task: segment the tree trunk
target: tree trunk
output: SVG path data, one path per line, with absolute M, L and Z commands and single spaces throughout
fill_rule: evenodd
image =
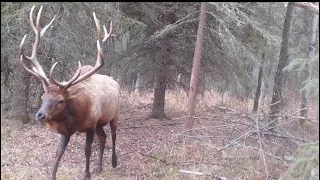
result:
M 301 93 L 301 97 L 300 112 L 300 116 L 307 117 L 308 111 L 308 102 L 307 91 L 305 90 L 304 89 Z M 306 80 L 308 79 L 310 74 L 309 71 L 309 66 L 307 63 L 304 69 L 303 68 L 303 73 L 302 77 L 305 81 Z M 305 120 L 299 120 L 300 125 L 304 124 Z M 308 61 L 307 59 L 306 61 Z
M 14 75 L 15 77 L 15 81 L 13 87 L 13 93 L 11 105 L 10 118 L 12 118 L 20 121 L 25 124 L 29 122 L 30 120 L 28 116 L 27 108 L 28 104 L 28 99 L 29 83 L 30 79 L 29 76 L 26 71 L 19 66 L 21 64 L 17 63 L 17 67 L 16 70 L 17 70 Z
M 267 101 L 269 101 L 268 92 L 270 91 L 269 87 L 269 83 L 270 83 L 268 78 L 266 78 L 266 80 L 264 82 L 264 87 L 262 91 L 262 104 L 265 105 L 265 101 L 269 102 Z M 265 77 L 269 77 L 271 76 L 272 68 L 272 64 L 269 63 L 269 65 L 264 67 L 268 67 L 265 69 L 268 69 L 268 71 L 266 75 L 265 76 Z
M 161 119 L 165 118 L 169 118 L 166 115 L 164 111 L 165 103 L 165 93 L 167 86 L 167 74 L 169 69 L 172 64 L 173 66 L 173 61 L 171 57 L 173 47 L 170 41 L 173 39 L 173 35 L 167 34 L 160 42 L 160 46 L 158 46 L 155 50 L 156 54 L 155 59 L 157 67 L 157 70 L 155 84 L 154 99 L 152 111 L 151 116 L 151 118 Z M 168 25 L 173 23 L 177 20 L 175 15 L 173 12 L 169 11 L 162 15 L 165 17 L 163 19 L 162 28 L 166 27 Z
M 198 29 L 197 33 L 197 37 L 194 55 L 192 71 L 190 82 L 189 99 L 188 105 L 189 107 L 189 116 L 187 121 L 186 126 L 187 129 L 191 129 L 193 126 L 194 121 L 193 117 L 195 113 L 196 96 L 197 96 L 199 81 L 200 65 L 202 52 L 203 42 L 204 31 L 204 27 L 206 23 L 206 3 L 201 3 L 201 8 L 200 12 Z
M 284 72 L 281 70 L 288 65 L 289 57 L 288 50 L 289 52 L 289 41 L 291 33 L 293 19 L 294 9 L 294 2 L 289 2 L 288 4 L 284 25 L 282 36 L 282 41 L 279 58 L 279 61 L 275 78 L 275 82 L 273 90 L 273 94 L 271 103 L 270 107 L 270 111 L 269 120 L 270 126 L 275 126 L 277 123 L 277 115 L 279 115 L 283 105 L 283 97 L 282 92 L 284 87 L 285 81 Z
M 312 25 L 310 42 L 309 46 L 309 50 L 308 57 L 310 60 L 313 56 L 314 58 L 315 50 L 316 40 L 316 36 L 318 25 L 319 15 L 315 14 L 314 13 L 313 18 Z M 300 115 L 304 117 L 307 117 L 308 111 L 308 99 L 306 90 L 304 90 L 303 92 L 302 90 L 301 108 Z M 308 63 L 304 70 L 303 75 L 304 80 L 308 80 L 309 79 L 310 71 L 309 73 Z M 300 120 L 300 124 L 306 123 L 305 122 L 305 120 Z M 317 1 L 315 5 L 317 5 L 319 4 Z M 308 61 L 308 59 L 306 60 Z
M 156 53 L 155 59 L 157 66 L 157 70 L 155 80 L 155 85 L 154 98 L 153 107 L 151 115 L 151 118 L 161 119 L 166 118 L 168 118 L 165 113 L 164 111 L 165 103 L 165 93 L 167 86 L 167 76 L 170 65 L 173 65 L 173 61 L 171 57 L 172 45 L 170 42 L 171 37 L 172 36 L 168 35 L 160 42 L 160 47 Z
M 138 73 L 138 75 L 135 85 L 135 92 L 139 94 L 139 95 L 143 95 L 142 94 L 146 89 L 147 79 L 146 75 L 148 74 L 145 73 Z
M 160 65 L 158 65 L 156 76 L 155 85 L 154 98 L 152 111 L 151 116 L 151 118 L 160 119 L 167 118 L 164 111 L 165 103 L 165 99 L 166 83 L 167 85 L 166 80 L 167 80 L 165 72 L 166 66 L 164 59 L 161 56 L 159 60 L 161 61 Z
M 262 60 L 260 66 L 258 78 L 258 83 L 255 95 L 253 110 L 254 113 L 256 113 L 258 109 L 259 103 L 261 92 L 262 79 L 263 71 L 263 64 L 265 60 L 265 53 L 263 53 L 262 56 Z

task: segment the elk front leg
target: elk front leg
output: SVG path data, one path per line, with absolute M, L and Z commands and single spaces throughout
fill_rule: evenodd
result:
M 85 178 L 83 179 L 90 179 L 91 177 L 91 176 L 89 168 L 90 160 L 92 145 L 94 138 L 95 131 L 94 130 L 90 130 L 87 132 L 86 141 L 85 153 L 86 159 L 86 163 L 85 174 Z
M 56 175 L 58 166 L 62 156 L 64 153 L 70 139 L 70 136 L 62 135 L 61 136 L 60 143 L 56 153 L 55 163 L 53 168 L 52 175 L 52 180 L 56 180 Z

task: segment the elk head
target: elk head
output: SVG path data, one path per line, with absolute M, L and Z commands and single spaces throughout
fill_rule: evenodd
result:
M 57 64 L 57 62 L 51 67 L 50 74 L 50 78 L 47 77 L 38 61 L 36 57 L 40 39 L 48 28 L 53 22 L 55 18 L 55 16 L 48 25 L 46 25 L 40 32 L 40 21 L 42 6 L 38 12 L 36 21 L 36 25 L 34 25 L 33 16 L 33 11 L 35 6 L 33 6 L 30 12 L 30 24 L 35 34 L 35 40 L 34 42 L 31 56 L 25 56 L 24 51 L 23 45 L 26 38 L 26 34 L 23 38 L 19 48 L 20 63 L 21 63 L 24 69 L 39 80 L 40 80 L 44 89 L 45 93 L 42 97 L 42 105 L 39 110 L 36 114 L 36 118 L 40 121 L 50 121 L 54 117 L 62 113 L 66 107 L 66 104 L 68 100 L 68 88 L 74 85 L 83 81 L 91 76 L 100 69 L 104 65 L 103 52 L 101 45 L 103 43 L 110 37 L 112 30 L 112 21 L 110 24 L 109 34 L 103 25 L 105 36 L 102 40 L 101 29 L 99 22 L 94 12 L 93 15 L 94 19 L 97 30 L 97 48 L 98 50 L 96 63 L 94 67 L 90 66 L 85 72 L 81 73 L 81 64 L 79 61 L 79 66 L 73 77 L 69 81 L 65 82 L 61 82 L 57 81 L 54 77 L 54 69 Z M 28 68 L 24 61 L 30 62 L 32 68 Z

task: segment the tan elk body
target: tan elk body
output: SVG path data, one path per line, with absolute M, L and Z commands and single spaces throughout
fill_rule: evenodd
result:
M 117 82 L 112 78 L 108 76 L 97 74 L 95 74 L 83 81 L 71 87 L 64 93 L 60 91 L 59 87 L 55 86 L 51 86 L 48 93 L 44 94 L 43 99 L 49 99 L 48 96 L 51 96 L 51 99 L 57 99 L 57 103 L 64 95 L 67 100 L 66 107 L 57 107 L 56 111 L 60 108 L 65 110 L 72 115 L 73 119 L 74 120 L 70 122 L 62 121 L 61 114 L 60 112 L 56 117 L 52 116 L 50 121 L 47 122 L 50 129 L 56 130 L 59 134 L 71 135 L 77 131 L 84 132 L 89 128 L 97 126 L 104 126 L 114 119 L 119 119 L 119 104 L 120 88 Z
M 24 55 L 24 51 L 23 46 L 26 36 L 23 39 L 20 45 L 20 62 L 26 71 L 38 78 L 42 83 L 45 93 L 42 97 L 42 104 L 39 110 L 36 114 L 36 118 L 40 121 L 47 124 L 49 128 L 54 130 L 61 134 L 60 144 L 57 151 L 55 161 L 52 172 L 52 179 L 56 179 L 56 174 L 60 160 L 65 151 L 71 136 L 77 131 L 86 132 L 86 141 L 85 154 L 86 160 L 85 179 L 90 179 L 91 175 L 89 169 L 92 143 L 95 133 L 98 137 L 100 142 L 100 151 L 97 172 L 101 172 L 102 168 L 102 160 L 106 139 L 106 135 L 104 131 L 103 126 L 110 124 L 112 139 L 112 165 L 115 169 L 117 165 L 117 159 L 115 151 L 116 132 L 119 118 L 120 108 L 120 86 L 113 78 L 105 75 L 95 74 L 104 64 L 104 57 L 101 45 L 104 42 L 110 37 L 112 30 L 112 23 L 110 23 L 110 30 L 108 34 L 104 26 L 105 37 L 102 41 L 102 38 L 100 25 L 94 13 L 93 15 L 97 30 L 97 37 L 98 35 L 97 46 L 98 51 L 96 63 L 94 67 L 87 65 L 82 67 L 79 61 L 79 67 L 73 77 L 67 82 L 59 82 L 54 77 L 54 69 L 57 63 L 53 65 L 50 71 L 50 80 L 45 74 L 36 57 L 40 39 L 45 32 L 52 23 L 54 19 L 40 31 L 40 20 L 42 5 L 37 16 L 36 25 L 34 25 L 33 16 L 34 5 L 30 12 L 30 24 L 36 35 L 35 41 L 33 45 L 32 55 L 29 57 Z M 30 62 L 32 68 L 28 68 L 24 61 Z

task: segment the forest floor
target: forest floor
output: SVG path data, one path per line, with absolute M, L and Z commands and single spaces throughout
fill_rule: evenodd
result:
M 169 92 L 166 96 L 166 113 L 171 119 L 160 120 L 147 118 L 151 111 L 152 93 L 141 96 L 123 93 L 121 116 L 117 132 L 116 151 L 118 158 L 118 165 L 115 169 L 111 167 L 111 139 L 109 126 L 104 127 L 108 137 L 104 155 L 103 172 L 99 174 L 94 173 L 98 160 L 99 144 L 96 136 L 93 145 L 90 168 L 92 179 L 98 180 L 103 179 L 129 179 L 213 179 L 219 177 L 229 179 L 278 179 L 286 170 L 300 145 L 306 143 L 318 140 L 319 130 L 318 124 L 315 125 L 311 122 L 307 122 L 304 126 L 300 126 L 296 119 L 292 118 L 295 114 L 288 112 L 289 116 L 279 120 L 277 128 L 272 131 L 265 126 L 266 118 L 262 110 L 258 117 L 250 112 L 251 102 L 238 102 L 230 99 L 225 101 L 231 103 L 222 105 L 217 98 L 209 97 L 199 97 L 207 99 L 199 101 L 193 129 L 186 131 L 184 126 L 186 119 L 186 94 Z M 28 124 L 22 124 L 1 114 L 1 179 L 31 179 L 50 179 L 52 167 L 54 162 L 55 154 L 59 141 L 59 135 L 33 120 Z M 65 153 L 60 162 L 57 175 L 57 179 L 65 180 L 70 179 L 82 179 L 85 166 L 84 146 L 85 142 L 85 134 L 77 133 L 72 136 Z M 191 171 L 190 175 L 180 170 Z M 255 120 L 259 120 L 258 127 Z M 199 176 L 197 172 L 203 173 Z M 311 110 L 314 115 L 315 110 Z

